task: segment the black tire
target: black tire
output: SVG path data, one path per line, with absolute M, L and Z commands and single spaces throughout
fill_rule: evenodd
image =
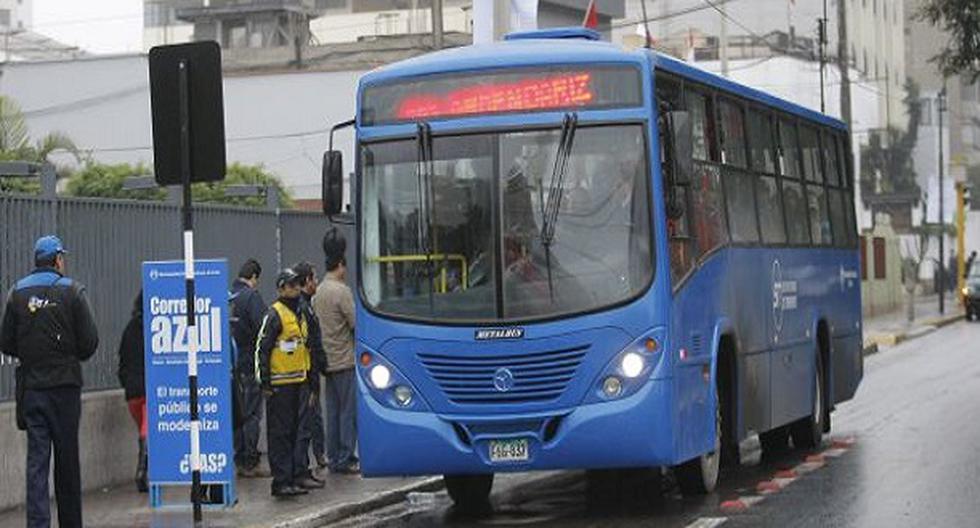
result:
M 717 485 L 720 471 L 722 431 L 722 421 L 717 389 L 715 395 L 715 441 L 714 450 L 674 467 L 674 474 L 682 493 L 689 496 L 698 495 L 704 495 L 713 492 Z
M 444 475 L 444 483 L 450 497 L 453 501 L 457 510 L 467 514 L 480 514 L 486 512 L 490 509 L 489 497 L 492 487 L 494 478 L 494 474 L 483 474 L 479 475 Z
M 790 433 L 788 427 L 783 426 L 772 430 L 764 432 L 759 434 L 759 439 L 763 457 L 767 457 L 782 453 L 789 449 L 789 441 Z
M 816 356 L 814 374 L 815 372 L 813 403 L 810 415 L 790 424 L 790 432 L 794 446 L 798 449 L 813 449 L 820 445 L 825 426 L 825 421 L 827 416 L 825 379 L 821 355 L 818 349 Z

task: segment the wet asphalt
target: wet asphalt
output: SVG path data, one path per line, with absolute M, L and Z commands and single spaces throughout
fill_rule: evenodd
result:
M 865 377 L 855 399 L 839 406 L 833 416 L 833 428 L 821 448 L 810 453 L 793 449 L 764 460 L 754 437 L 742 444 L 742 465 L 722 471 L 719 489 L 703 497 L 681 497 L 668 470 L 633 471 L 605 479 L 602 488 L 588 488 L 584 472 L 572 472 L 500 476 L 494 486 L 492 510 L 474 518 L 455 512 L 445 492 L 411 497 L 409 501 L 348 520 L 339 526 L 405 527 L 409 528 L 437 526 L 686 527 L 980 527 L 980 323 L 961 322 L 865 358 Z M 824 463 L 806 464 L 811 470 L 758 501 L 758 484 L 772 479 L 777 472 L 800 467 L 806 458 L 825 453 Z

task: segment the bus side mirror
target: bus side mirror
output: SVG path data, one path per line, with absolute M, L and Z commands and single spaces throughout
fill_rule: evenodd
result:
M 687 184 L 690 180 L 693 172 L 693 134 L 689 111 L 685 110 L 671 110 L 668 116 L 668 122 L 670 129 L 671 167 L 669 171 L 670 176 L 669 181 L 665 182 L 667 186 L 667 217 L 674 219 L 682 217 L 685 211 L 684 202 L 679 196 L 678 186 Z
M 324 153 L 323 159 L 322 176 L 322 204 L 324 213 L 329 216 L 338 214 L 342 211 L 343 193 L 343 168 L 342 151 L 331 150 Z

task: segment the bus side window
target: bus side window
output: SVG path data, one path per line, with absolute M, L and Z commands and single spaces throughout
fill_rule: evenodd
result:
M 771 116 L 756 110 L 749 110 L 748 117 L 750 155 L 753 171 L 758 175 L 756 179 L 756 202 L 758 210 L 759 223 L 763 244 L 783 244 L 787 241 L 783 215 L 782 196 L 776 177 L 776 149 L 774 145 L 774 129 Z
M 671 158 L 677 151 L 669 142 L 673 141 L 669 129 L 668 112 L 684 108 L 680 83 L 658 75 L 656 80 L 659 115 L 658 125 L 661 149 L 661 169 L 664 173 L 662 180 L 664 184 L 664 200 L 667 205 L 672 191 L 676 197 L 676 203 L 680 206 L 679 215 L 672 217 L 668 215 L 666 219 L 672 284 L 677 286 L 693 268 L 695 260 L 694 245 L 689 226 L 690 205 L 688 189 L 689 182 L 680 174 L 668 176 L 669 171 L 674 170 Z M 668 182 L 674 182 L 674 189 L 667 188 Z
M 731 238 L 735 242 L 758 242 L 759 238 L 756 213 L 754 185 L 754 176 L 747 171 L 745 122 L 742 109 L 738 104 L 728 100 L 721 100 L 719 106 L 723 169 L 723 174 L 725 185 L 725 194 Z
M 690 90 L 685 94 L 694 132 L 694 158 L 690 197 L 692 204 L 691 217 L 699 258 L 727 242 L 728 234 L 725 208 L 721 184 L 720 166 L 711 161 L 716 160 L 714 144 L 715 135 L 713 114 L 710 100 L 707 96 Z

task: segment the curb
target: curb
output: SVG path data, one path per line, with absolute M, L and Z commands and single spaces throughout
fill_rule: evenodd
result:
M 344 503 L 271 525 L 271 528 L 316 528 L 343 520 L 404 501 L 408 493 L 419 491 L 436 491 L 443 488 L 443 481 L 441 477 L 432 477 L 422 481 L 381 492 L 361 501 Z
M 965 315 L 961 313 L 956 313 L 922 320 L 919 325 L 908 330 L 890 333 L 884 333 L 874 334 L 868 337 L 868 343 L 863 350 L 863 355 L 866 356 L 879 352 L 880 346 L 894 346 L 900 343 L 924 336 L 938 329 L 959 321 L 965 319 Z

